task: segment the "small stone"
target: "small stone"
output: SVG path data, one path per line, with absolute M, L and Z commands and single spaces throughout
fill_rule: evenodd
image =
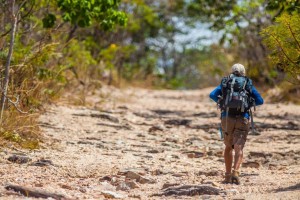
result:
M 162 193 L 154 195 L 157 196 L 169 196 L 176 195 L 178 196 L 183 195 L 187 196 L 206 195 L 219 195 L 221 191 L 220 190 L 220 189 L 205 185 L 182 185 L 184 186 L 171 187 L 164 189 Z
M 213 176 L 218 176 L 222 175 L 222 172 L 218 170 L 213 170 L 211 171 L 200 171 L 199 170 L 198 175 Z
M 110 176 L 105 176 L 99 179 L 100 182 L 105 181 L 111 181 L 112 179 L 112 177 Z
M 140 188 L 139 184 L 134 181 L 126 181 L 126 185 L 131 189 L 138 188 Z
M 284 166 L 282 166 L 277 169 L 279 170 L 286 170 L 288 168 Z
M 155 181 L 151 179 L 146 178 L 134 172 L 130 171 L 129 171 L 125 174 L 126 178 L 133 179 L 142 184 L 149 183 L 155 183 Z
M 270 163 L 268 169 L 271 170 L 275 170 L 276 169 L 278 165 L 273 163 Z
M 113 184 L 117 182 L 118 181 L 116 177 L 112 177 L 111 180 L 112 185 Z
M 34 166 L 38 166 L 42 167 L 52 165 L 54 165 L 52 161 L 51 160 L 43 159 L 39 159 L 41 160 L 37 160 L 37 161 L 32 163 L 31 165 Z
M 111 191 L 102 191 L 102 196 L 103 194 L 105 198 L 110 198 L 113 199 L 111 198 L 120 199 L 126 198 L 122 195 Z
M 132 194 L 134 195 L 130 195 L 127 197 L 134 198 L 141 199 L 141 196 L 140 195 Z
M 166 138 L 166 141 L 174 143 L 178 143 L 178 139 L 170 138 Z
M 36 182 L 35 187 L 43 187 L 45 186 L 41 183 L 37 183 Z
M 229 193 L 237 194 L 238 192 L 238 190 L 236 189 L 231 189 L 226 191 Z
M 26 156 L 17 155 L 13 155 L 9 157 L 8 160 L 9 161 L 14 163 L 23 164 L 30 162 L 31 160 L 30 158 Z
M 186 156 L 189 158 L 199 158 L 203 157 L 207 155 L 206 152 L 196 151 L 185 151 L 181 153 L 188 155 Z
M 182 177 L 187 175 L 183 173 L 175 173 L 173 174 L 172 175 L 172 176 L 177 177 Z
M 120 182 L 116 188 L 117 192 L 118 190 L 127 191 L 131 189 L 125 182 L 121 182 L 121 184 Z
M 216 182 L 212 182 L 212 185 L 218 187 L 220 186 L 220 184 Z
M 132 172 L 136 173 L 140 175 L 145 175 L 145 170 L 147 169 L 141 168 L 125 168 L 127 169 L 120 170 L 118 174 L 120 175 L 124 175 L 128 173 L 128 172 Z
M 72 190 L 73 188 L 71 186 L 64 184 L 60 184 L 60 187 L 64 189 Z
M 159 169 L 157 169 L 153 171 L 152 170 L 151 174 L 156 176 L 159 175 L 163 174 L 163 172 Z
M 117 123 L 119 123 L 119 119 L 110 115 L 106 114 L 95 114 L 93 113 L 89 116 L 97 118 L 105 119 L 112 122 Z
M 254 152 L 250 151 L 249 154 L 251 157 L 260 157 L 265 158 L 270 155 L 271 156 L 273 155 L 271 154 L 267 154 L 263 152 Z
M 162 189 L 166 189 L 166 188 L 179 185 L 178 183 L 164 183 L 162 187 Z
M 186 119 L 171 119 L 164 122 L 166 123 L 164 124 L 169 125 L 175 125 L 179 126 L 182 125 L 187 126 L 191 124 L 192 120 Z
M 156 182 L 154 180 L 142 177 L 137 181 L 142 184 L 148 183 L 152 183 L 151 184 Z
M 223 151 L 218 151 L 214 153 L 215 156 L 223 158 L 223 155 L 224 157 Z
M 121 182 L 117 187 L 116 189 L 118 190 L 122 190 L 124 191 L 137 188 L 140 188 L 139 184 L 138 184 L 134 181 L 124 181 L 126 182 Z
M 147 153 L 153 153 L 153 154 L 165 152 L 162 150 L 153 149 L 151 150 L 147 150 Z
M 140 179 L 141 175 L 140 175 L 137 173 L 130 171 L 129 171 L 125 174 L 126 178 L 135 179 L 137 180 Z
M 242 164 L 242 166 L 248 168 L 246 167 L 251 168 L 259 168 L 260 167 L 260 163 L 259 163 L 255 161 L 248 161 L 250 162 L 246 162 Z
M 193 153 L 189 153 L 188 155 L 187 153 L 188 158 L 195 158 L 195 154 Z
M 164 131 L 164 127 L 160 125 L 155 125 L 151 127 L 150 127 L 148 131 L 149 132 L 162 131 Z

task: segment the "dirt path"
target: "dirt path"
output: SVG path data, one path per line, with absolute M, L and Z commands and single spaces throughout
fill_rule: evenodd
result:
M 250 135 L 245 148 L 245 158 L 241 176 L 242 186 L 222 184 L 224 165 L 222 153 L 224 146 L 217 133 L 219 122 L 219 114 L 214 103 L 207 98 L 211 88 L 194 91 L 157 91 L 137 89 L 129 89 L 121 91 L 113 88 L 107 88 L 87 98 L 91 108 L 66 105 L 66 101 L 50 106 L 45 114 L 40 117 L 40 124 L 44 137 L 43 148 L 33 151 L 2 149 L 1 154 L 0 199 L 24 199 L 23 195 L 4 189 L 7 184 L 18 185 L 62 195 L 69 199 L 104 199 L 113 196 L 126 199 L 200 199 L 198 196 L 188 196 L 190 190 L 185 190 L 186 194 L 182 196 L 177 195 L 169 196 L 154 196 L 162 193 L 166 187 L 175 187 L 175 193 L 181 191 L 178 186 L 189 186 L 199 185 L 198 192 L 209 193 L 199 196 L 205 199 L 300 199 L 300 106 L 290 105 L 265 104 L 257 110 L 255 119 L 260 136 Z M 11 162 L 7 159 L 14 154 L 28 158 L 28 162 L 21 164 Z

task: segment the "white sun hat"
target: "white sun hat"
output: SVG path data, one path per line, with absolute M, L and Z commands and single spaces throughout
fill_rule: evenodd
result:
M 232 73 L 237 73 L 243 76 L 245 76 L 246 72 L 245 74 L 245 67 L 241 64 L 237 63 L 233 65 L 232 68 Z

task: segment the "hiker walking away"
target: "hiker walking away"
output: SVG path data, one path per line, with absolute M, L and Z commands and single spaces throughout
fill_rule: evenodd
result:
M 229 76 L 222 79 L 221 84 L 210 93 L 210 98 L 216 102 L 221 110 L 221 130 L 224 135 L 224 141 L 225 147 L 224 156 L 226 172 L 225 173 L 225 183 L 231 183 L 240 184 L 239 174 L 239 170 L 243 157 L 243 150 L 250 127 L 249 117 L 251 118 L 252 130 L 253 132 L 253 120 L 251 108 L 253 106 L 255 110 L 255 105 L 263 105 L 263 99 L 256 89 L 252 84 L 252 80 L 245 76 L 245 67 L 241 64 L 234 64 L 232 67 L 232 72 Z M 233 158 L 233 149 L 235 153 Z

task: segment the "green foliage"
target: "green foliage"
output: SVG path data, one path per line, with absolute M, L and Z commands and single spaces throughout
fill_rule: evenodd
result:
M 285 13 L 276 19 L 276 23 L 273 25 L 268 27 L 261 32 L 264 37 L 264 41 L 270 50 L 271 51 L 270 55 L 270 59 L 273 65 L 283 69 L 288 72 L 296 78 L 294 79 L 300 81 L 297 77 L 300 73 L 300 13 L 295 12 L 291 15 Z
M 278 15 L 279 15 L 283 12 L 287 12 L 291 14 L 291 13 L 295 11 L 299 13 L 300 11 L 300 4 L 299 0 L 277 0 L 275 1 L 268 1 L 267 4 L 266 9 L 269 11 L 279 11 Z
M 11 132 L 7 131 L 6 130 L 3 134 L 2 132 L 2 137 L 7 140 L 15 142 L 17 142 L 17 143 L 22 141 L 22 139 L 18 133 Z
M 181 78 L 176 77 L 168 81 L 166 86 L 164 86 L 170 89 L 185 89 L 185 87 L 184 80 Z
M 237 11 L 233 9 L 236 4 L 237 4 L 237 0 L 230 0 L 226 1 L 212 0 L 209 1 L 205 0 L 193 0 L 189 3 L 187 11 L 189 16 L 196 17 L 200 18 L 201 20 L 202 21 L 213 24 L 211 26 L 212 29 L 217 30 L 224 29 L 224 26 L 229 17 L 232 15 L 232 11 Z
M 68 47 L 64 51 L 65 58 L 62 62 L 63 65 L 62 65 L 64 69 L 68 69 L 72 72 L 76 79 L 81 81 L 86 82 L 88 81 L 89 75 L 91 75 L 91 79 L 97 72 L 98 68 L 96 68 L 96 71 L 90 71 L 94 69 L 97 64 L 97 62 L 93 56 L 92 56 L 90 51 L 86 49 L 85 45 L 84 43 L 74 39 L 69 43 Z M 68 77 L 69 79 L 72 77 Z
M 159 15 L 157 11 L 155 11 L 155 8 L 148 4 L 143 0 L 134 0 L 125 4 L 132 9 L 132 12 L 128 13 L 128 25 L 124 31 L 128 30 L 130 33 L 134 34 L 133 40 L 137 42 L 143 41 L 146 37 L 154 37 L 158 34 L 158 30 L 163 26 L 162 22 L 160 20 Z
M 47 14 L 42 20 L 43 24 L 43 27 L 46 28 L 50 28 L 54 26 L 55 25 L 56 17 L 55 15 L 51 14 Z
M 75 25 L 75 24 L 81 27 L 87 27 L 92 25 L 93 21 L 100 23 L 101 27 L 106 30 L 110 29 L 116 24 L 125 25 L 127 21 L 127 18 L 125 13 L 117 10 L 120 0 L 74 0 L 73 1 L 67 0 L 57 0 L 57 4 L 63 13 L 62 17 L 64 21 L 69 22 Z

